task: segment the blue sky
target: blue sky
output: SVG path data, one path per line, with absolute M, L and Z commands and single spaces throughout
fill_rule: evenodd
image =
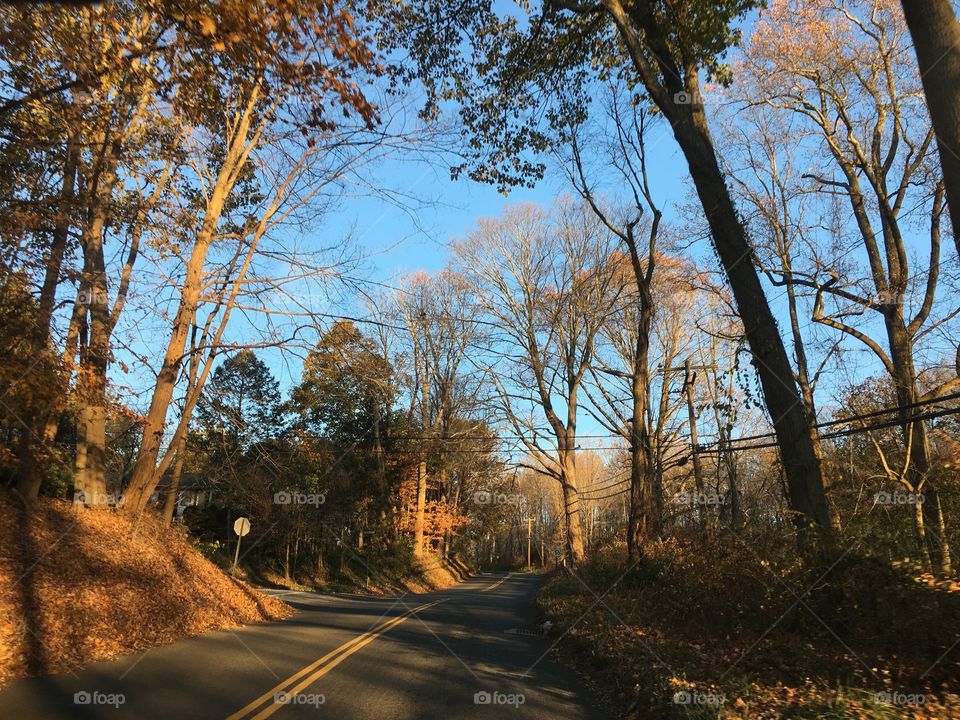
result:
M 384 164 L 379 174 L 384 183 L 395 190 L 412 192 L 430 203 L 416 213 L 416 220 L 403 210 L 376 199 L 358 199 L 344 202 L 336 218 L 331 218 L 326 228 L 332 233 L 346 234 L 352 228 L 366 252 L 369 279 L 388 283 L 412 271 L 425 270 L 432 273 L 444 266 L 450 257 L 449 244 L 469 232 L 479 218 L 496 216 L 509 203 L 530 202 L 549 205 L 558 194 L 570 193 L 572 189 L 556 165 L 550 164 L 546 177 L 533 188 L 515 188 L 506 197 L 491 186 L 475 182 L 463 177 L 455 181 L 450 179 L 447 165 L 441 163 L 431 167 L 413 166 L 401 160 Z M 651 172 L 658 200 L 663 202 L 668 217 L 673 216 L 673 203 L 687 199 L 688 181 L 686 164 L 667 128 L 663 125 L 651 134 Z M 615 191 L 615 187 L 607 186 L 605 191 Z

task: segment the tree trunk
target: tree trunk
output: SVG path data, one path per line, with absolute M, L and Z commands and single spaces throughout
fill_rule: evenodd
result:
M 813 387 L 811 383 L 808 360 L 801 327 L 795 286 L 792 275 L 792 266 L 789 251 L 785 245 L 781 253 L 781 260 L 785 275 L 788 307 L 795 362 L 797 370 L 796 377 L 808 422 L 807 426 L 810 443 L 817 458 L 822 462 L 823 452 L 817 422 L 817 415 Z M 831 525 L 838 530 L 835 515 L 831 510 Z M 731 375 L 731 386 L 728 394 L 732 394 L 733 377 Z M 826 498 L 826 487 L 824 493 Z
M 696 503 L 698 520 L 701 528 L 709 532 L 711 528 L 705 503 L 706 499 L 704 477 L 698 446 L 698 436 L 697 415 L 695 407 L 693 389 L 694 377 L 689 359 L 686 359 L 684 367 L 684 390 L 686 398 L 691 448 L 691 455 L 697 499 Z
M 899 418 L 903 424 L 904 446 L 911 448 L 907 476 L 912 491 L 926 496 L 917 512 L 924 522 L 918 529 L 919 539 L 926 546 L 922 556 L 930 563 L 930 570 L 950 574 L 950 556 L 946 537 L 931 529 L 940 527 L 942 520 L 939 511 L 939 497 L 935 488 L 929 479 L 930 464 L 929 457 L 930 449 L 927 428 L 924 421 L 914 419 L 920 410 L 908 406 L 916 403 L 919 396 L 916 384 L 917 376 L 913 354 L 913 340 L 904 324 L 902 313 L 902 305 L 896 304 L 884 313 L 884 317 L 894 374 L 893 378 L 897 400 L 900 407 Z
M 581 565 L 585 558 L 585 553 L 579 495 L 577 484 L 576 462 L 575 449 L 563 449 L 561 453 L 563 472 L 561 483 L 563 493 L 564 511 L 567 529 L 567 556 L 574 567 Z
M 912 37 L 928 107 L 937 140 L 946 189 L 946 193 L 958 255 L 960 255 L 960 25 L 950 0 L 902 0 L 906 21 Z
M 86 459 L 84 483 L 86 490 L 94 499 L 90 504 L 99 505 L 106 504 L 106 473 L 105 454 L 106 432 L 106 393 L 111 334 L 103 251 L 103 237 L 104 219 L 101 215 L 94 223 L 90 233 L 89 247 L 84 250 L 94 255 L 92 264 L 91 293 L 87 299 L 90 320 L 88 345 L 85 361 L 81 363 L 77 394 L 86 428 L 84 435 L 86 446 Z
M 377 487 L 382 494 L 381 497 L 386 497 L 387 489 L 386 470 L 382 439 L 381 418 L 381 408 L 379 400 L 375 399 L 373 403 L 373 450 L 375 458 L 377 475 Z
M 178 444 L 176 452 L 176 458 L 171 471 L 169 486 L 166 491 L 164 498 L 162 513 L 162 519 L 164 524 L 169 526 L 172 522 L 175 513 L 184 464 L 185 456 L 185 434 Z
M 157 475 L 157 462 L 162 444 L 167 415 L 184 356 L 188 334 L 195 319 L 200 296 L 202 276 L 207 254 L 214 239 L 224 207 L 255 144 L 250 137 L 254 110 L 260 97 L 261 82 L 257 81 L 252 87 L 228 145 L 226 155 L 206 205 L 202 224 L 186 267 L 177 310 L 164 358 L 156 380 L 149 409 L 145 418 L 140 448 L 127 491 L 122 500 L 122 509 L 135 513 L 144 509 L 159 479 Z
M 914 508 L 914 518 L 917 537 L 918 548 L 924 568 L 928 570 L 932 568 L 932 559 L 930 555 L 930 546 L 927 540 L 925 526 L 923 506 L 921 503 L 915 503 Z
M 659 535 L 661 531 L 660 522 L 654 488 L 655 471 L 647 419 L 647 411 L 650 391 L 649 368 L 649 343 L 653 312 L 653 302 L 650 285 L 655 260 L 652 256 L 647 258 L 647 272 L 643 270 L 632 227 L 626 233 L 638 295 L 639 305 L 631 382 L 632 414 L 630 424 L 631 477 L 630 484 L 630 505 L 627 536 L 628 561 L 632 561 L 648 540 Z M 660 222 L 658 214 L 653 223 Z
M 88 488 L 86 480 L 87 476 L 87 452 L 86 433 L 87 429 L 86 412 L 86 407 L 81 407 L 76 414 L 76 427 L 74 473 L 74 501 L 80 504 L 85 504 L 89 501 L 93 503 L 93 498 L 87 498 Z
M 416 511 L 414 533 L 414 555 L 420 557 L 423 553 L 425 522 L 425 509 L 427 489 L 427 473 L 426 448 L 422 447 L 423 459 L 419 465 L 417 477 L 417 488 Z M 420 385 L 421 397 L 421 416 L 422 432 L 425 437 L 428 432 L 430 424 L 429 405 L 429 381 L 427 364 L 426 347 L 421 352 L 421 381 Z
M 936 517 L 936 525 L 942 553 L 941 564 L 941 570 L 944 575 L 952 575 L 952 563 L 951 552 L 947 537 L 947 530 L 943 511 L 939 495 L 935 487 L 931 486 L 925 496 L 924 506 L 926 512 L 928 503 L 930 508 L 929 513 Z
M 647 384 L 645 368 L 643 371 L 635 370 L 632 382 L 633 389 L 630 450 L 631 454 L 630 501 L 627 538 L 628 560 L 632 561 L 650 539 L 659 535 L 660 530 L 652 480 L 654 469 L 651 462 L 650 453 L 649 436 L 646 425 L 646 398 Z
M 790 507 L 804 547 L 812 550 L 812 545 L 819 545 L 819 552 L 829 552 L 832 545 L 832 529 L 823 485 L 820 459 L 812 438 L 811 424 L 793 376 L 793 370 L 753 261 L 753 252 L 719 167 L 702 109 L 674 126 L 678 141 L 688 161 L 691 174 L 712 231 L 712 237 L 738 308 L 755 367 L 762 385 L 765 402 L 774 427 L 788 486 Z
M 212 235 L 212 227 L 210 232 L 198 239 L 188 262 L 179 305 L 165 356 L 157 378 L 150 406 L 144 422 L 144 427 L 140 450 L 123 503 L 124 508 L 132 512 L 138 512 L 144 509 L 156 485 L 156 466 L 163 439 L 167 414 L 183 358 L 188 331 L 195 318 L 199 296 L 202 271 Z
M 731 531 L 735 532 L 739 530 L 741 525 L 741 512 L 738 481 L 738 474 L 736 458 L 731 445 L 731 440 L 729 430 L 725 431 L 723 440 L 726 446 L 723 454 L 725 470 L 727 475 L 728 485 L 730 520 L 730 527 Z

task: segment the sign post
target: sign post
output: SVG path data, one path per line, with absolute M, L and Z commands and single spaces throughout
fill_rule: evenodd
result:
M 233 529 L 238 538 L 234 558 L 232 566 L 232 570 L 235 570 L 238 561 L 241 538 L 249 533 L 251 526 L 249 519 L 245 517 L 240 517 L 234 522 Z

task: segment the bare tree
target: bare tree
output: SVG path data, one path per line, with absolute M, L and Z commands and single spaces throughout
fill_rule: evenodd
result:
M 560 202 L 551 213 L 529 205 L 509 207 L 500 218 L 481 221 L 477 229 L 455 247 L 458 259 L 474 285 L 480 310 L 495 328 L 488 337 L 491 346 L 479 361 L 496 390 L 494 399 L 501 414 L 543 471 L 558 480 L 563 493 L 568 560 L 577 565 L 585 558 L 577 473 L 577 426 L 581 386 L 594 357 L 595 342 L 607 315 L 618 301 L 617 274 L 609 260 L 614 238 L 586 206 L 568 201 Z
M 905 440 L 913 449 L 910 473 L 914 489 L 926 488 L 927 504 L 917 518 L 921 534 L 924 521 L 938 528 L 936 535 L 930 534 L 924 550 L 936 568 L 949 572 L 950 560 L 937 491 L 928 481 L 929 445 L 925 423 L 915 419 L 917 404 L 960 387 L 960 365 L 956 377 L 923 393 L 918 382 L 916 356 L 919 340 L 960 313 L 960 307 L 934 314 L 941 269 L 941 231 L 945 202 L 944 185 L 933 158 L 933 135 L 924 108 L 916 103 L 921 85 L 911 59 L 906 27 L 897 6 L 871 1 L 849 3 L 821 0 L 816 3 L 786 3 L 758 25 L 745 52 L 743 99 L 798 118 L 811 137 L 806 145 L 815 163 L 805 175 L 824 198 L 840 198 L 851 207 L 852 227 L 829 206 L 818 223 L 831 231 L 833 246 L 814 248 L 808 268 L 777 268 L 774 273 L 789 280 L 788 289 L 803 286 L 814 292 L 812 319 L 862 343 L 878 358 L 895 384 Z M 927 257 L 923 272 L 911 271 L 909 226 L 926 213 Z M 885 336 L 879 341 L 866 320 L 870 315 L 882 321 Z M 856 233 L 857 245 L 844 246 L 841 240 L 849 229 Z M 785 206 L 782 196 L 766 200 L 780 212 Z M 786 23 L 795 30 L 785 37 L 779 30 Z M 824 27 L 833 37 L 824 43 Z M 862 271 L 855 258 L 866 261 Z
M 646 137 L 650 120 L 648 112 L 614 86 L 609 88 L 608 125 L 597 144 L 604 159 L 610 158 L 618 180 L 629 192 L 624 206 L 612 210 L 601 205 L 581 147 L 583 134 L 579 128 L 571 128 L 570 180 L 580 195 L 607 229 L 619 238 L 628 251 L 624 275 L 630 277 L 631 290 L 623 295 L 623 303 L 603 332 L 615 349 L 616 364 L 597 363 L 591 374 L 602 401 L 593 403 L 591 413 L 604 427 L 626 438 L 631 453 L 630 508 L 627 532 L 628 558 L 633 559 L 647 541 L 658 536 L 662 528 L 662 477 L 666 429 L 672 413 L 679 408 L 662 393 L 655 407 L 651 398 L 656 368 L 651 366 L 651 344 L 656 316 L 679 306 L 666 299 L 681 291 L 674 279 L 665 281 L 655 274 L 664 254 L 662 210 L 655 201 L 647 164 Z M 661 369 L 670 367 L 679 336 L 661 336 L 665 343 L 657 348 Z M 615 388 L 608 389 L 600 374 L 626 383 L 629 411 L 625 413 Z
M 262 98 L 263 83 L 255 79 L 242 89 L 224 126 L 227 153 L 219 159 L 216 149 L 220 139 L 194 135 L 191 158 L 204 203 L 195 238 L 183 244 L 191 249 L 176 283 L 177 307 L 146 415 L 140 452 L 121 505 L 136 512 L 142 509 L 171 461 L 218 354 L 238 347 L 225 341 L 230 318 L 235 311 L 291 318 L 294 326 L 287 331 L 294 337 L 303 329 L 317 325 L 311 309 L 295 298 L 305 283 L 325 281 L 337 276 L 339 259 L 327 248 L 303 255 L 269 243 L 280 227 L 304 212 L 315 212 L 327 186 L 336 186 L 373 152 L 377 145 L 359 140 L 356 149 L 349 138 L 333 132 L 321 138 L 301 138 L 296 129 L 282 128 L 278 134 L 271 125 L 271 115 L 279 109 L 272 99 Z M 169 443 L 165 442 L 168 416 L 174 393 L 188 358 L 187 340 L 196 335 L 193 345 L 203 358 L 190 365 L 189 391 Z M 257 162 L 260 186 L 252 198 L 244 198 L 240 191 L 249 180 L 249 163 Z M 267 336 L 257 343 L 243 342 L 240 347 L 292 344 L 292 338 L 268 329 Z M 257 270 L 263 262 L 280 264 L 276 275 Z M 207 259 L 213 249 L 220 250 L 222 263 L 210 264 Z M 239 224 L 231 212 L 237 205 L 246 212 Z

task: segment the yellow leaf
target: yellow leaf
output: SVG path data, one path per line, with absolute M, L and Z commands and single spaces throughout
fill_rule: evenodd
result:
M 216 23 L 212 17 L 201 13 L 198 17 L 198 21 L 200 25 L 202 34 L 207 35 L 215 35 L 217 28 Z

